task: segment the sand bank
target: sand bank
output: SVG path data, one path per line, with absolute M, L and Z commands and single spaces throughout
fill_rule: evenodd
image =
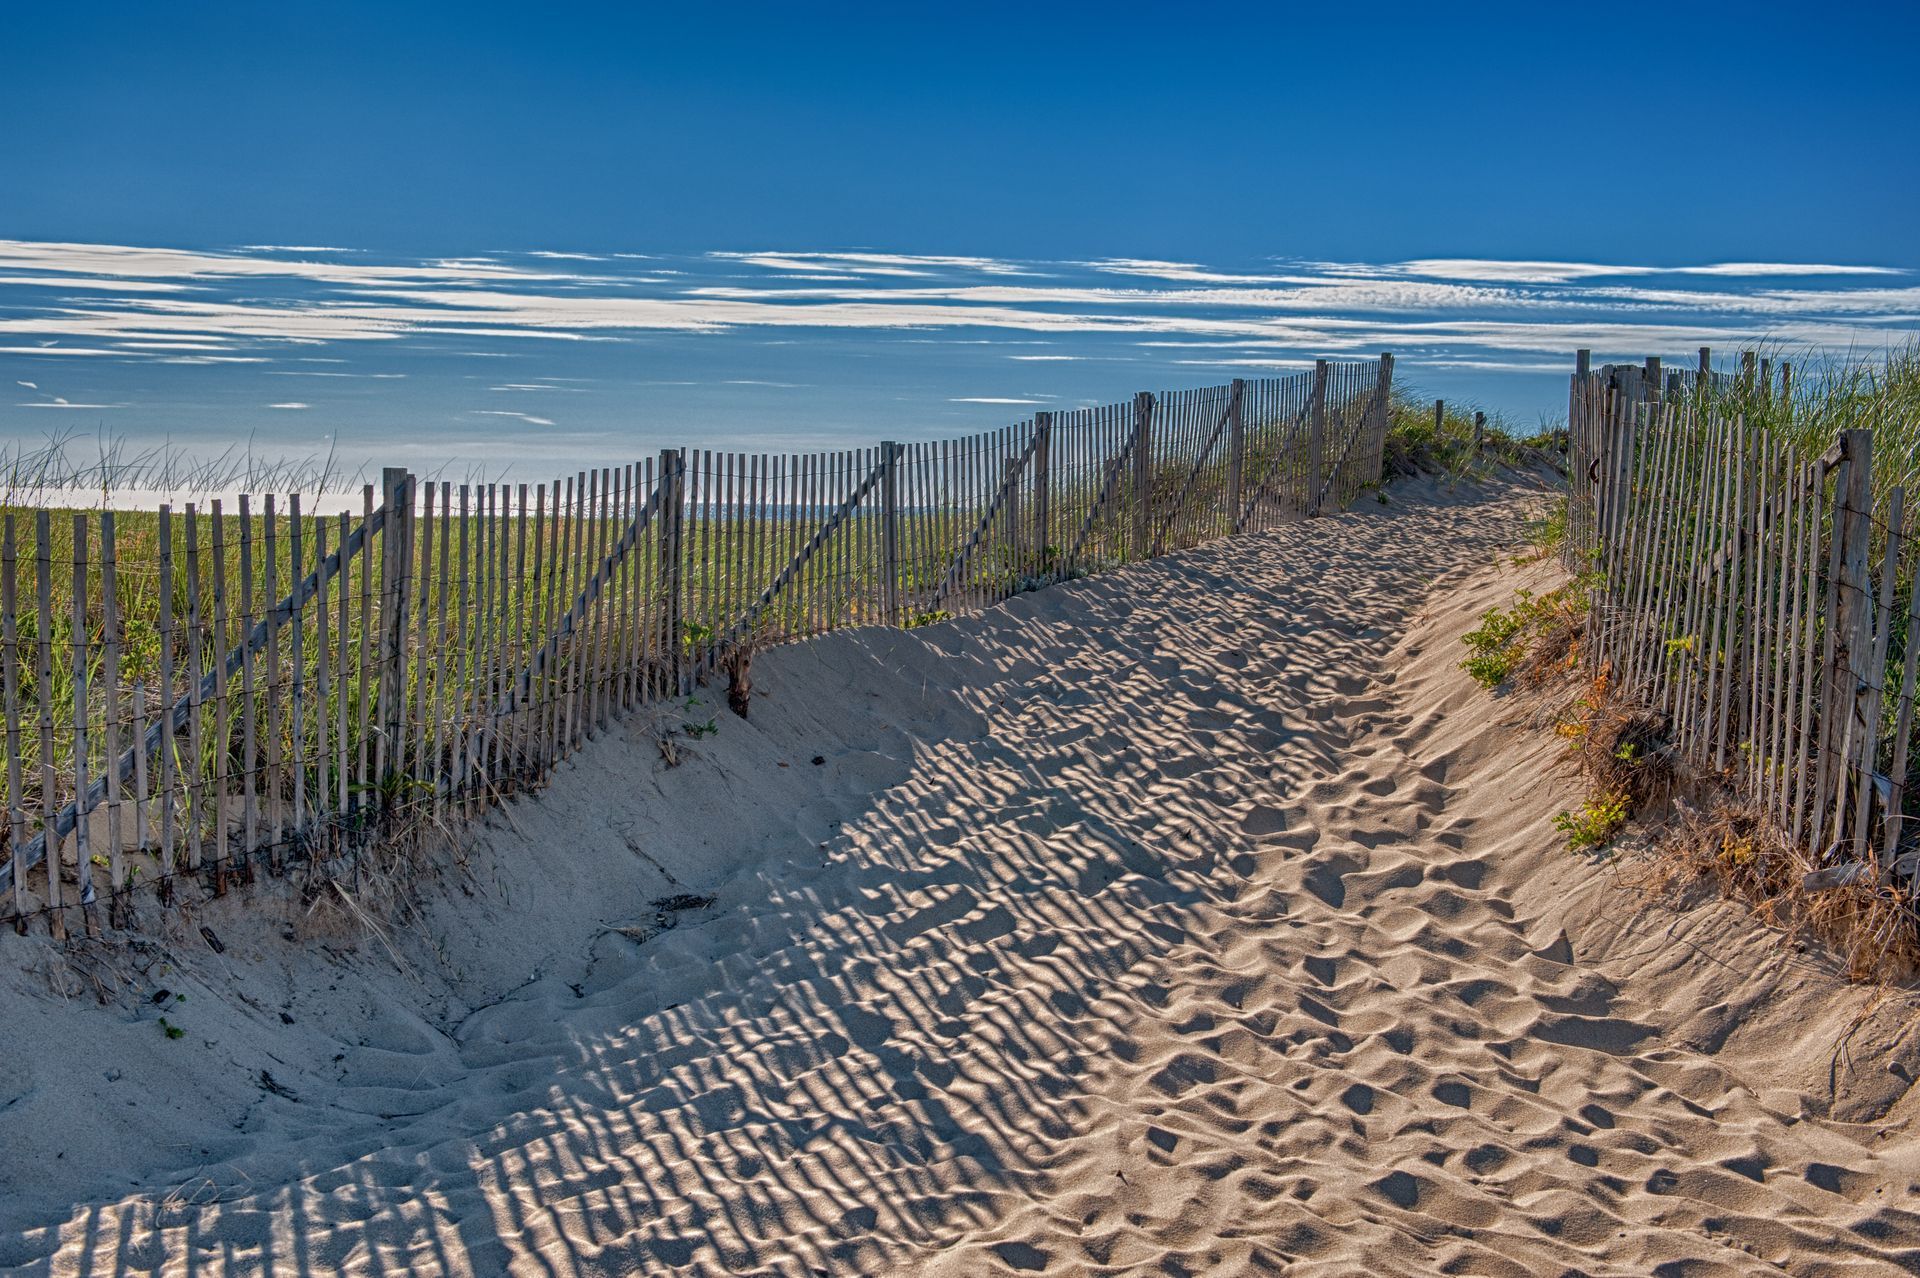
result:
M 1555 767 L 1556 743 L 1458 671 L 1458 634 L 1530 572 L 1499 561 L 1538 495 L 1519 488 L 1446 494 L 1427 484 L 1348 513 L 1023 596 L 988 614 L 909 632 L 855 632 L 762 655 L 751 721 L 728 715 L 720 694 L 618 724 L 553 782 L 462 840 L 461 862 L 420 886 L 421 909 L 375 940 L 334 907 L 307 914 L 288 893 L 211 903 L 146 940 L 74 962 L 37 939 L 0 943 L 0 1273 L 699 1274 L 1860 1274 L 1920 1269 L 1911 1000 L 1842 986 L 1826 964 L 1718 901 L 1652 902 L 1562 847 L 1549 822 L 1575 788 Z M 707 908 L 660 908 L 673 895 L 713 897 Z

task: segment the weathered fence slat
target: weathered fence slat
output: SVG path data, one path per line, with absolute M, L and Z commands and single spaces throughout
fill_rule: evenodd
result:
M 17 623 L 16 551 L 15 516 L 9 511 L 0 517 L 0 645 L 0 675 L 4 682 L 4 708 L 6 724 L 9 844 L 12 849 L 22 849 L 26 841 L 26 815 L 24 802 L 19 694 L 19 643 Z M 13 861 L 8 864 L 19 932 L 25 933 L 28 913 L 25 866 L 13 873 Z
M 1880 718 L 1886 662 L 1894 621 L 1893 600 L 1902 545 L 1904 490 L 1896 486 L 1890 494 L 1886 527 L 1886 541 L 1878 586 L 1868 617 L 1874 632 L 1870 654 L 1859 673 L 1860 681 L 1856 697 L 1856 735 L 1860 741 L 1851 763 L 1857 775 L 1853 828 L 1853 859 L 1865 860 L 1870 841 L 1869 824 L 1876 783 Z

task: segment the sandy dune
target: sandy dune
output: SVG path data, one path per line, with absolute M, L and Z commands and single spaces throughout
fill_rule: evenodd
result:
M 1719 902 L 1655 903 L 1559 846 L 1548 823 L 1572 789 L 1554 770 L 1555 744 L 1457 671 L 1459 632 L 1530 572 L 1498 563 L 1534 497 L 1519 489 L 1444 495 L 1429 485 L 1355 512 L 1026 596 L 988 615 L 907 633 L 856 633 L 763 655 L 751 723 L 708 703 L 626 723 L 472 840 L 467 866 L 427 888 L 428 909 L 380 945 L 332 916 L 218 903 L 144 949 L 89 969 L 118 989 L 111 1007 L 46 994 L 83 979 L 39 941 L 0 943 L 0 1273 L 471 1274 L 1867 1274 L 1920 1271 L 1920 1167 L 1907 1090 L 1920 1062 L 1912 1000 L 1842 987 L 1823 964 Z M 715 720 L 669 768 L 655 732 Z M 713 893 L 710 909 L 655 910 L 672 893 Z

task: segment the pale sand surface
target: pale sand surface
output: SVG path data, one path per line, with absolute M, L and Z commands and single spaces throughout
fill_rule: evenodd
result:
M 468 867 L 423 886 L 424 910 L 382 943 L 265 890 L 203 908 L 138 952 L 104 956 L 99 978 L 122 982 L 110 1006 L 48 994 L 65 970 L 45 941 L 0 937 L 0 1273 L 700 1274 L 1868 1274 L 1920 1271 L 1914 999 L 1844 987 L 1822 960 L 1704 894 L 1674 906 L 1634 892 L 1612 867 L 1566 854 L 1549 821 L 1575 792 L 1552 739 L 1456 669 L 1473 615 L 1546 571 L 1497 564 L 1537 496 L 1519 488 L 1447 493 L 1428 483 L 1350 513 L 1025 596 L 989 614 L 907 633 L 858 632 L 762 655 L 751 723 L 729 716 L 719 696 L 613 727 L 550 786 L 473 835 Z M 719 899 L 645 941 L 607 928 L 650 924 L 652 899 L 683 890 Z M 669 769 L 654 743 L 660 723 L 718 721 Z

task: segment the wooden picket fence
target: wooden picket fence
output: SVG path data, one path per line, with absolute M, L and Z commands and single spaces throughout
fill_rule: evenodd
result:
M 1902 487 L 1885 485 L 1876 500 L 1872 430 L 1842 430 L 1818 456 L 1782 433 L 1756 427 L 1737 406 L 1791 393 L 1791 370 L 1745 356 L 1737 373 L 1715 373 L 1705 349 L 1694 367 L 1664 370 L 1661 361 L 1594 369 L 1581 351 L 1571 390 L 1568 567 L 1591 575 L 1593 598 L 1587 652 L 1617 693 L 1659 715 L 1673 759 L 1687 775 L 1723 780 L 1818 886 L 1873 884 L 1911 895 L 1916 886 L 1909 773 L 1920 621 Z
M 690 449 L 536 485 L 435 483 L 394 468 L 363 492 L 358 516 L 313 517 L 294 495 L 135 513 L 22 511 L 0 513 L 0 670 L 8 753 L 0 912 L 23 932 L 39 917 L 64 938 L 75 914 L 88 931 L 131 923 L 141 902 L 192 901 L 296 864 L 319 884 L 389 834 L 469 817 L 538 782 L 617 714 L 732 673 L 759 647 L 856 625 L 914 626 L 985 607 L 1023 590 L 1340 507 L 1380 477 L 1393 360 L 1318 364 L 1311 373 L 1135 397 L 1129 403 L 1052 413 L 973 438 L 779 456 Z

